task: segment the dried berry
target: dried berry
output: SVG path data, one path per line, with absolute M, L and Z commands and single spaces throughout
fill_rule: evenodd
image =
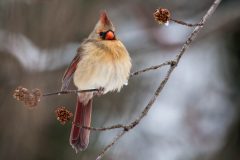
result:
M 24 97 L 28 94 L 29 94 L 29 93 L 28 89 L 25 88 L 21 86 L 17 87 L 14 91 L 13 96 L 16 100 L 20 101 L 24 101 Z
M 36 98 L 36 99 L 39 103 L 40 99 L 41 95 L 42 96 L 41 90 L 37 88 L 36 88 L 32 90 L 33 94 Z
M 13 96 L 16 100 L 21 101 L 23 102 L 25 106 L 33 108 L 31 107 L 33 107 L 37 105 L 40 100 L 41 94 L 42 96 L 40 89 L 35 88 L 37 89 L 32 90 L 32 91 L 31 93 L 28 89 L 21 86 L 17 87 L 14 91 Z
M 57 120 L 63 125 L 70 120 L 73 116 L 72 112 L 67 109 L 66 107 L 62 106 L 58 107 L 57 108 L 55 111 L 56 117 L 57 115 Z
M 38 102 L 36 98 L 36 96 L 31 93 L 29 93 L 26 97 L 25 95 L 24 104 L 28 107 L 32 107 L 36 106 Z
M 155 19 L 158 23 L 163 24 L 167 23 L 169 20 L 171 15 L 169 10 L 164 8 L 160 8 L 156 10 L 153 15 Z

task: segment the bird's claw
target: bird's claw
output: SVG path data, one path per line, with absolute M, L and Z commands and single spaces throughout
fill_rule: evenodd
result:
M 100 96 L 104 94 L 104 89 L 105 88 L 101 87 L 97 89 L 99 90 L 94 93 L 94 94 L 98 96 Z

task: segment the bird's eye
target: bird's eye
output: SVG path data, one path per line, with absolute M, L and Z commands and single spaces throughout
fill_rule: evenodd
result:
M 100 32 L 99 35 L 101 38 L 104 38 L 105 34 L 105 32 Z
M 99 32 L 99 35 L 102 40 L 115 40 L 116 39 L 115 36 L 114 32 L 111 30 L 109 30 L 105 32 Z

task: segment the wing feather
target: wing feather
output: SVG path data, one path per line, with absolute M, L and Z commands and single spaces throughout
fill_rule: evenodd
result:
M 82 50 L 80 47 L 77 51 L 77 54 L 76 55 L 69 66 L 68 67 L 63 76 L 62 81 L 62 85 L 61 90 L 64 91 L 62 90 L 67 90 L 68 87 L 73 75 L 76 70 L 78 64 L 81 59 L 81 56 Z

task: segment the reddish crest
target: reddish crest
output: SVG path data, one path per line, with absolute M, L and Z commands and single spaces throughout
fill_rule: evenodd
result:
M 103 24 L 108 25 L 110 25 L 110 20 L 108 18 L 106 11 L 102 11 L 100 15 L 100 20 Z

